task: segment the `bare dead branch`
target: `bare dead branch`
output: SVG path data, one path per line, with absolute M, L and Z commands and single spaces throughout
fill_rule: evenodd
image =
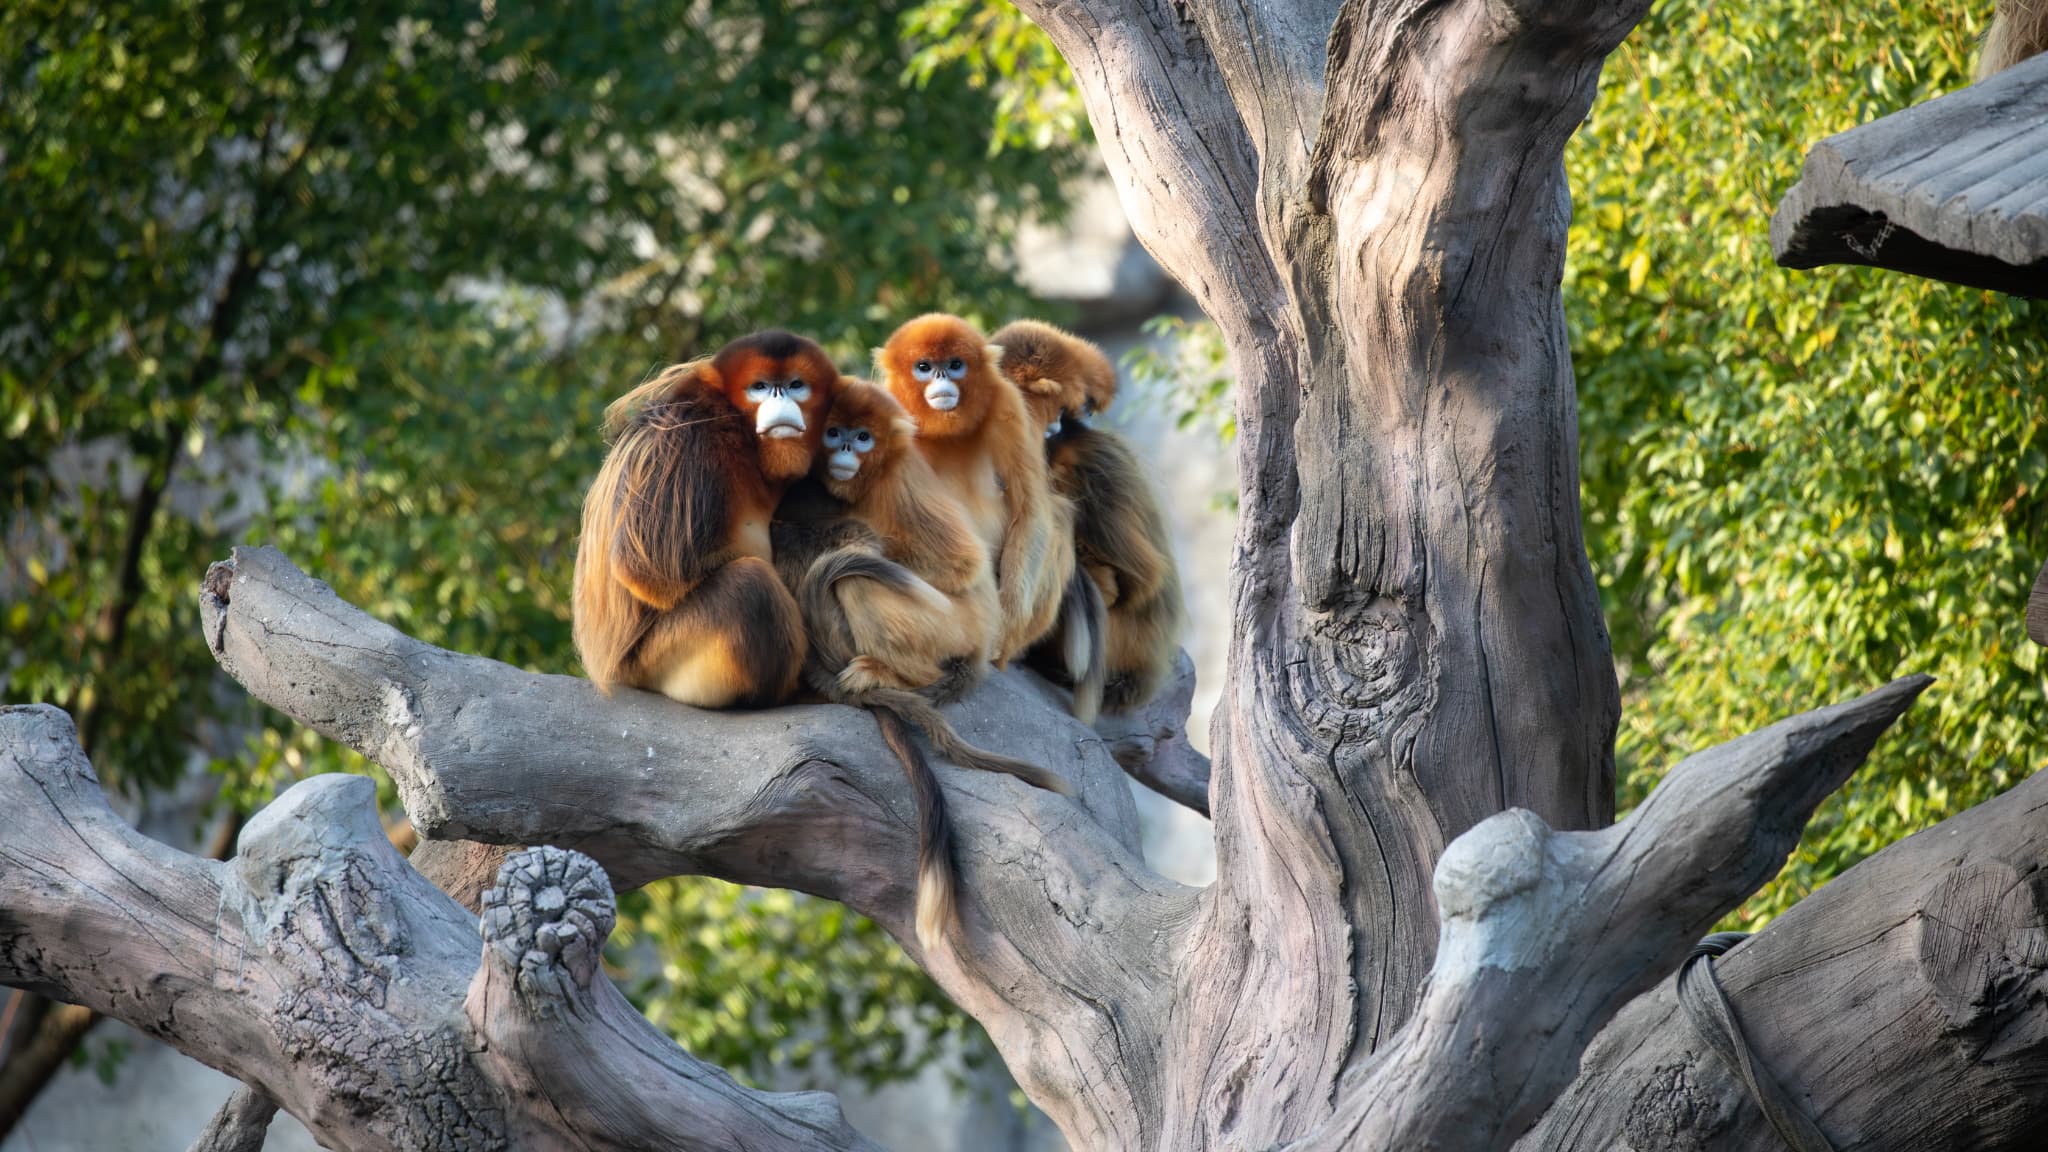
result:
M 529 1148 L 872 1149 L 841 1118 L 829 1096 L 751 1092 L 683 1053 L 629 1008 L 607 980 L 591 978 L 611 917 L 608 883 L 588 859 L 550 848 L 514 856 L 491 894 L 480 968 L 476 921 L 406 865 L 379 826 L 372 783 L 357 776 L 321 776 L 300 783 L 248 822 L 237 858 L 226 865 L 177 852 L 141 836 L 111 813 L 68 717 L 52 707 L 0 708 L 0 880 L 0 982 L 86 1005 L 156 1036 L 248 1085 L 247 1100 L 274 1099 L 329 1147 L 349 1152 L 431 1152 Z M 228 1117 L 246 1133 L 252 1117 Z M 493 1045 L 517 1046 L 518 1060 Z
M 1895 844 L 1841 874 L 1714 963 L 1752 1053 L 1838 1148 L 1872 1152 L 2032 1152 L 2048 1123 L 2048 883 L 2048 774 L 2038 773 L 2005 794 Z M 1745 1091 L 1688 1023 L 1669 981 L 1626 1005 L 1586 1051 L 1577 1078 L 1517 1147 L 1518 1152 L 1581 1152 L 1625 1146 L 1639 1152 L 1683 1152 L 1708 1147 L 1739 1152 L 1780 1152 L 1783 1144 Z
M 1533 1125 L 1571 1078 L 1581 1052 L 1621 1005 L 1673 972 L 1694 942 L 1779 870 L 1816 806 L 1862 764 L 1874 743 L 1932 680 L 1913 675 L 1857 699 L 1801 715 L 1685 759 L 1629 818 L 1599 831 L 1554 832 L 1535 814 L 1514 809 L 1483 822 L 1448 846 L 1436 870 L 1435 887 L 1441 922 L 1439 951 L 1419 1008 L 1406 1027 L 1348 1082 L 1335 1119 L 1300 1147 L 1311 1150 L 1429 1149 L 1480 1152 L 1505 1146 Z

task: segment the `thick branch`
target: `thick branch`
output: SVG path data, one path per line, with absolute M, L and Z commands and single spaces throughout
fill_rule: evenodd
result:
M 1690 757 L 1673 769 L 1641 807 L 1617 825 L 1594 832 L 1554 832 L 1535 814 L 1511 809 L 1478 825 L 1448 846 L 1434 879 L 1442 926 L 1436 961 L 1415 1017 L 1350 1080 L 1336 1117 L 1304 1149 L 1411 1149 L 1484 1152 L 1503 1147 L 1532 1126 L 1572 1076 L 1580 1054 L 1621 1005 L 1674 971 L 1696 939 L 1779 871 L 1816 806 L 1863 763 L 1872 745 L 1931 681 L 1915 675 L 1853 701 L 1820 709 Z
M 243 549 L 209 573 L 201 607 L 206 636 L 221 665 L 258 697 L 385 766 L 422 835 L 510 844 L 551 844 L 589 853 L 626 886 L 681 873 L 798 889 L 844 902 L 888 927 L 957 1002 L 987 1027 L 1026 1090 L 1083 1146 L 1136 1143 L 1137 1101 L 1155 1097 L 1165 1005 L 1197 894 L 1150 873 L 1135 848 L 1135 812 L 1125 780 L 1098 737 L 1065 718 L 1035 681 L 1018 672 L 996 677 L 949 714 L 965 738 L 1052 766 L 1076 785 L 1079 803 L 998 776 L 941 768 L 955 834 L 962 926 L 938 956 L 920 953 L 912 930 L 916 841 L 909 788 L 867 716 L 837 705 L 709 714 L 634 690 L 604 697 L 583 679 L 538 675 L 420 644 L 344 603 L 271 549 Z
M 540 915 L 489 924 L 484 937 L 499 968 L 480 975 L 476 922 L 404 864 L 380 829 L 369 780 L 326 775 L 300 783 L 248 823 L 237 859 L 225 865 L 176 852 L 143 837 L 113 815 L 63 713 L 40 706 L 0 709 L 0 885 L 0 982 L 83 1004 L 125 1021 L 246 1083 L 302 1120 L 328 1148 L 368 1152 L 649 1146 L 765 1150 L 872 1147 L 847 1128 L 826 1096 L 753 1093 L 686 1056 L 635 1015 L 637 1028 L 606 1015 L 618 993 L 604 980 L 554 987 L 552 998 L 528 988 L 571 956 L 593 957 L 610 923 L 580 901 L 575 932 Z M 493 906 L 560 910 L 564 896 L 605 888 L 594 866 L 563 854 L 515 857 L 584 868 L 581 886 L 531 885 L 516 866 L 492 897 Z M 616 1113 L 618 1087 L 587 1083 L 568 1065 L 580 1059 L 635 1072 L 634 1087 L 663 1105 L 637 1114 Z M 512 989 L 505 964 L 516 965 L 517 995 L 498 996 L 487 1025 L 475 1030 L 461 1008 L 472 987 Z M 497 1063 L 489 1041 L 520 1034 L 530 1063 Z M 567 1118 L 605 1114 L 602 1134 L 571 1126 Z
M 270 1126 L 280 1106 L 263 1091 L 244 1085 L 237 1088 L 224 1103 L 187 1152 L 262 1152 Z
M 1839 1149 L 1866 1152 L 2033 1152 L 2048 1123 L 2048 906 L 2048 773 L 2038 773 L 2006 793 L 1879 852 L 1840 875 L 1714 964 L 1752 1054 Z M 1745 1091 L 1689 1024 L 1669 981 L 1625 1007 L 1586 1052 L 1577 1078 L 1517 1147 L 1518 1152 L 1590 1152 L 1626 1146 L 1636 1152 L 1781 1152 L 1784 1146 Z

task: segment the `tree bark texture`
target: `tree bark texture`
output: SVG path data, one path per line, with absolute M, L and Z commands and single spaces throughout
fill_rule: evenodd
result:
M 832 705 L 714 714 L 429 647 L 361 613 L 272 550 L 244 548 L 207 574 L 201 599 L 206 643 L 250 693 L 385 766 L 423 838 L 531 848 L 479 871 L 480 847 L 421 862 L 481 907 L 482 961 L 464 910 L 396 859 L 346 782 L 308 781 L 248 828 L 234 866 L 194 870 L 90 814 L 89 771 L 42 747 L 17 774 L 67 792 L 67 834 L 155 867 L 151 884 L 116 884 L 88 854 L 26 849 L 0 827 L 0 979 L 62 993 L 150 1028 L 261 1089 L 318 1131 L 377 1116 L 349 1148 L 393 1145 L 456 1122 L 520 1146 L 605 1148 L 720 1138 L 730 1147 L 859 1146 L 825 1101 L 746 1094 L 651 1033 L 596 973 L 611 889 L 682 873 L 797 889 L 843 902 L 881 923 L 989 1033 L 1020 1083 L 1079 1150 L 1677 1148 L 1700 1132 L 1762 1140 L 1661 989 L 1695 939 L 1778 870 L 1809 816 L 1926 684 L 1912 677 L 1689 757 L 1628 819 L 1612 824 L 1617 685 L 1580 528 L 1574 388 L 1559 289 L 1570 208 L 1561 152 L 1591 103 L 1604 59 L 1646 10 L 1648 0 L 1097 0 L 1022 0 L 1069 58 L 1138 236 L 1223 329 L 1237 377 L 1241 525 L 1230 574 L 1236 633 L 1207 761 L 1185 743 L 1189 672 L 1144 715 L 1082 728 L 1028 672 L 997 675 L 948 713 L 967 739 L 1050 765 L 1075 784 L 1073 799 L 942 766 L 960 876 L 961 927 L 930 953 L 915 943 L 913 800 L 868 716 Z M 1980 842 L 1948 857 L 1908 842 L 1835 882 L 1814 914 L 1795 912 L 1724 959 L 1723 979 L 1740 1017 L 1807 1008 L 1799 1034 L 1759 1024 L 1756 1042 L 1852 1148 L 1912 1148 L 1928 1125 L 1884 1124 L 1913 1094 L 1860 1083 L 1890 1054 L 1861 1053 L 1874 1026 L 1915 1059 L 1916 1078 L 1998 1098 L 1951 1111 L 1989 1148 L 2018 1147 L 2048 1107 L 2034 1036 L 2048 1026 L 2038 981 L 2040 813 L 2027 789 L 1983 810 Z M 1200 891 L 1155 876 L 1140 857 L 1125 774 L 1214 819 L 1219 878 Z M 136 961 L 172 973 L 149 981 L 59 944 L 67 915 L 118 938 L 149 918 L 171 925 Z M 374 1060 L 327 1064 L 296 1027 L 333 1027 L 347 996 L 376 1005 L 346 1038 Z M 1920 1015 L 1864 1021 L 1874 996 Z
M 140 835 L 110 812 L 68 716 L 50 707 L 0 707 L 0 864 L 0 978 L 122 1019 L 250 1085 L 306 1123 L 325 1146 L 352 1152 L 522 1148 L 871 1149 L 846 1125 L 829 1096 L 751 1092 L 678 1050 L 596 973 L 596 957 L 612 925 L 612 893 L 600 870 L 584 856 L 551 847 L 514 855 L 487 896 L 480 957 L 477 921 L 405 864 L 380 828 L 370 780 L 329 775 L 302 782 L 250 821 L 229 864 L 179 853 Z

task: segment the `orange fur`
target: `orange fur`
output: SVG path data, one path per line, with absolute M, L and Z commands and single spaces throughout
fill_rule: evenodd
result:
M 1034 425 L 1020 390 L 995 371 L 994 358 L 999 355 L 973 327 L 957 317 L 931 313 L 903 324 L 877 354 L 877 366 L 887 387 L 916 423 L 918 447 L 947 489 L 958 498 L 994 559 L 998 592 L 1005 621 L 994 659 L 999 667 L 1051 629 L 1073 561 L 1071 535 L 1060 530 L 1061 510 L 1046 481 L 1043 425 Z M 958 406 L 946 411 L 928 402 L 934 373 L 959 363 Z
M 906 725 L 922 730 L 938 750 L 966 768 L 1007 772 L 1042 787 L 1065 791 L 1064 781 L 1042 768 L 978 749 L 962 740 L 928 698 L 950 699 L 985 674 L 1003 619 L 987 553 L 962 507 L 950 496 L 914 443 L 915 427 L 889 392 L 862 381 L 843 381 L 826 420 L 826 437 L 817 472 L 826 496 L 859 531 L 836 526 L 819 498 L 808 495 L 777 534 L 793 548 L 829 546 L 809 564 L 798 590 L 812 640 L 806 679 L 827 699 L 868 707 L 902 765 L 917 801 L 919 840 L 916 931 L 923 948 L 934 949 L 955 916 L 949 828 L 942 792 L 929 764 L 909 738 Z
M 609 406 L 604 426 L 612 447 L 586 497 L 574 577 L 573 630 L 578 653 L 590 677 L 606 692 L 617 684 L 653 690 L 697 707 L 764 706 L 786 699 L 795 690 L 805 646 L 799 611 L 772 568 L 769 527 L 780 491 L 809 468 L 838 375 L 816 344 L 783 332 L 765 332 L 730 343 L 711 358 L 673 366 Z M 800 433 L 782 439 L 756 431 L 768 385 L 804 423 Z
M 1017 320 L 1003 326 L 990 339 L 1002 352 L 999 370 L 1025 394 L 1041 424 L 1050 427 L 1065 411 L 1084 416 L 1106 408 L 1115 400 L 1118 379 L 1112 364 L 1098 346 L 1055 326 L 1035 320 Z
M 1102 643 L 1106 672 L 1075 661 L 1089 636 L 1087 614 L 1071 609 L 1060 617 L 1060 645 L 1033 655 L 1033 665 L 1076 687 L 1076 715 L 1087 710 L 1082 688 L 1092 673 L 1106 674 L 1103 708 L 1123 712 L 1149 701 L 1169 673 L 1178 649 L 1185 608 L 1165 519 L 1134 452 L 1117 434 L 1088 426 L 1084 418 L 1114 402 L 1116 375 L 1106 355 L 1090 342 L 1037 321 L 1016 321 L 998 332 L 996 342 L 1003 348 L 1002 369 L 1027 394 L 1067 397 L 1059 430 L 1045 442 L 1052 490 L 1073 510 L 1072 530 L 1078 565 L 1097 590 L 1106 613 Z
M 842 686 L 853 693 L 880 686 L 918 690 L 940 681 L 951 662 L 963 661 L 976 678 L 994 654 L 1003 619 L 988 555 L 958 502 L 951 497 L 914 444 L 915 427 L 890 393 L 864 381 L 847 381 L 836 397 L 825 426 L 847 438 L 841 450 L 858 460 L 858 472 L 844 480 L 830 477 L 829 456 L 820 458 L 827 490 L 847 504 L 847 514 L 870 527 L 882 542 L 882 554 L 917 577 L 917 586 L 907 593 L 868 580 L 844 581 L 837 589 L 856 655 L 840 673 Z M 868 439 L 860 452 L 852 441 L 861 435 Z

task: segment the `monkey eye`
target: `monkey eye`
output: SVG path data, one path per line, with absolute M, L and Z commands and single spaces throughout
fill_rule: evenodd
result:
M 756 381 L 746 387 L 746 394 L 749 398 L 758 400 L 767 397 L 772 390 L 772 386 L 766 381 Z
M 799 378 L 791 380 L 785 390 L 786 394 L 790 399 L 801 402 L 809 398 L 811 391 L 810 386 Z
M 959 357 L 953 357 L 948 364 L 948 371 L 955 374 L 963 372 L 965 368 L 965 363 L 963 359 Z
M 859 429 L 854 434 L 852 438 L 857 451 L 865 452 L 873 446 L 874 438 L 871 432 L 866 429 Z
M 927 359 L 920 359 L 913 365 L 913 372 L 918 380 L 929 380 L 933 374 L 933 363 Z
M 842 429 L 837 427 L 828 427 L 824 433 L 823 442 L 828 447 L 836 447 L 844 440 L 844 433 Z

